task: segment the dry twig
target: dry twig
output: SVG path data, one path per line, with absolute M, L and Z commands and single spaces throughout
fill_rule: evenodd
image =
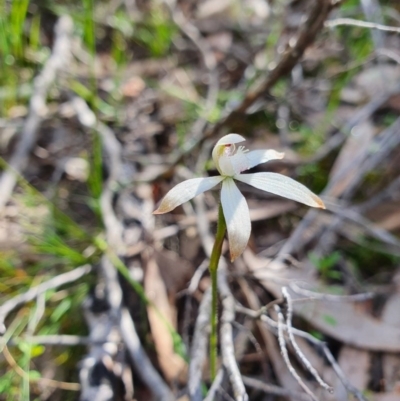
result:
M 307 297 L 305 301 L 315 300 L 315 299 L 328 301 L 333 302 L 363 302 L 367 300 L 372 299 L 375 295 L 374 293 L 370 292 L 358 294 L 350 295 L 339 295 L 329 294 L 312 291 L 302 288 L 294 282 L 290 282 L 289 285 L 290 289 L 297 294 Z M 296 302 L 300 302 L 301 300 L 297 298 Z
M 304 391 L 315 401 L 319 401 L 318 400 L 312 391 L 307 386 L 294 368 L 290 361 L 288 351 L 286 346 L 286 342 L 284 334 L 284 328 L 288 329 L 287 328 L 287 324 L 285 327 L 284 319 L 283 315 L 278 305 L 275 305 L 275 312 L 277 313 L 278 319 L 277 328 L 278 326 L 278 336 L 279 344 L 282 356 L 289 370 L 292 375 L 296 380 Z
M 122 306 L 122 291 L 116 269 L 106 255 L 104 255 L 101 264 L 107 290 L 107 299 L 111 309 L 111 315 L 115 323 L 119 328 L 123 340 L 127 348 L 136 372 L 149 389 L 153 393 L 157 400 L 169 401 L 175 398 L 164 381 L 152 365 L 143 348 L 138 337 L 133 320 L 128 310 Z M 115 214 L 112 201 L 114 192 L 118 187 L 118 181 L 121 168 L 121 157 L 122 149 L 112 130 L 97 120 L 94 114 L 83 100 L 76 97 L 73 102 L 74 108 L 82 124 L 89 128 L 96 129 L 101 136 L 104 149 L 107 155 L 109 173 L 108 178 L 104 185 L 100 200 L 101 209 L 109 246 L 118 255 L 126 249 L 122 237 L 124 227 Z
M 193 339 L 190 352 L 190 359 L 188 381 L 189 396 L 191 401 L 202 401 L 201 388 L 201 379 L 203 367 L 206 359 L 209 330 L 211 307 L 211 287 L 204 294 L 200 306 L 196 321 Z
M 288 390 L 284 388 L 263 382 L 263 381 L 252 378 L 246 376 L 242 376 L 243 381 L 246 386 L 262 391 L 268 394 L 271 394 L 279 396 L 288 397 L 299 400 L 304 401 L 309 401 L 310 397 L 307 395 L 301 393 Z
M 372 171 L 384 161 L 388 156 L 400 143 L 400 117 L 393 124 L 384 130 L 376 137 L 371 145 L 371 149 L 378 148 L 380 152 L 369 153 L 365 154 L 362 160 L 359 161 L 357 168 L 357 173 L 340 196 L 347 199 L 352 196 L 368 172 Z M 337 215 L 328 226 L 319 238 L 319 242 L 318 246 L 323 248 L 324 252 L 328 252 L 334 245 L 336 237 L 335 232 L 338 228 L 343 220 L 342 215 Z M 383 230 L 375 230 L 372 232 L 377 235 L 380 240 L 388 241 L 398 247 L 399 241 L 388 233 L 384 233 Z M 328 195 L 336 182 L 344 177 L 348 172 L 348 168 L 344 168 L 340 173 L 335 175 L 333 180 L 329 183 L 327 187 L 323 192 Z M 354 166 L 349 165 L 349 168 Z M 368 227 L 371 232 L 371 227 Z
M 357 175 L 344 191 L 343 196 L 347 198 L 351 197 L 366 174 L 382 162 L 395 147 L 399 145 L 400 137 L 398 134 L 400 127 L 400 119 L 397 119 L 391 126 L 387 128 L 374 140 L 375 146 L 378 146 L 382 150 L 366 157 L 360 163 L 360 167 L 357 168 Z M 305 230 L 313 224 L 319 213 L 310 209 L 296 228 L 279 252 L 277 260 L 283 260 L 286 255 L 298 250 L 302 247 L 306 245 L 308 237 L 303 235 Z M 353 127 L 363 121 L 367 118 L 386 102 L 390 95 L 399 91 L 400 87 L 398 86 L 392 91 L 390 91 L 373 100 L 369 104 L 365 106 L 350 120 L 344 126 L 343 131 L 347 132 Z M 331 190 L 335 185 L 339 181 L 348 173 L 348 167 L 334 177 L 328 184 L 322 194 L 329 197 Z M 327 228 L 326 235 L 330 235 L 341 220 L 339 216 Z M 324 235 L 321 235 L 319 241 L 325 241 Z
M 240 401 L 245 401 L 249 399 L 245 388 L 235 356 L 232 325 L 235 317 L 235 300 L 229 288 L 226 278 L 226 267 L 220 265 L 218 269 L 218 285 L 219 291 L 222 301 L 223 310 L 222 310 L 220 334 L 222 358 L 224 366 L 227 371 L 229 379 L 231 383 L 235 400 Z
M 292 345 L 296 354 L 299 358 L 305 367 L 312 375 L 316 380 L 320 386 L 327 390 L 328 392 L 333 393 L 333 388 L 326 383 L 320 376 L 316 370 L 311 364 L 301 350 L 298 345 L 294 337 L 293 332 L 292 322 L 293 310 L 292 300 L 286 287 L 282 287 L 282 292 L 283 296 L 287 303 L 287 312 L 286 321 L 287 331 L 291 345 Z
M 55 80 L 59 70 L 67 66 L 70 54 L 70 45 L 73 28 L 73 20 L 68 16 L 65 15 L 60 17 L 55 27 L 55 33 L 56 37 L 52 54 L 44 66 L 42 71 L 34 80 L 33 94 L 30 100 L 28 116 L 24 124 L 18 145 L 15 152 L 9 162 L 9 167 L 3 174 L 0 179 L 0 213 L 9 200 L 17 181 L 17 177 L 27 166 L 29 153 L 32 149 L 35 143 L 38 129 L 47 111 L 46 104 L 46 100 L 49 89 Z
M 4 356 L 7 362 L 10 366 L 19 376 L 32 382 L 37 382 L 44 386 L 50 387 L 52 388 L 70 391 L 79 391 L 81 388 L 79 383 L 66 382 L 45 378 L 35 378 L 31 377 L 28 373 L 19 366 L 10 352 L 7 346 L 4 346 L 2 350 Z
M 91 339 L 91 338 L 83 336 L 71 335 L 61 335 L 35 335 L 19 337 L 13 337 L 9 342 L 10 344 L 15 345 L 21 341 L 25 341 L 29 342 L 33 344 L 52 345 L 57 346 L 75 346 L 97 344 L 104 344 L 104 340 L 99 342 Z
M 339 26 L 344 26 L 342 25 L 360 27 L 370 29 L 374 29 L 387 32 L 400 33 L 400 28 L 393 26 L 389 26 L 377 23 L 366 21 L 358 20 L 350 18 L 338 18 L 326 21 L 324 25 L 327 27 L 332 28 Z
M 367 401 L 363 394 L 349 382 L 327 346 L 324 342 L 319 340 L 306 332 L 293 328 L 292 330 L 294 335 L 304 338 L 312 344 L 321 349 L 324 354 L 347 391 L 355 396 L 360 401 Z M 267 327 L 275 333 L 277 333 L 280 325 L 274 320 L 264 313 L 267 311 L 263 308 L 258 311 L 251 310 L 240 305 L 236 305 L 236 311 L 256 319 L 259 319 L 267 325 Z M 283 321 L 280 328 L 287 331 L 287 326 Z
M 33 287 L 24 293 L 16 296 L 10 299 L 0 306 L 0 333 L 4 333 L 6 328 L 5 329 L 4 321 L 9 313 L 20 305 L 31 301 L 48 290 L 57 288 L 63 285 L 76 281 L 91 271 L 91 265 L 85 265 L 75 269 L 66 273 L 57 276 L 35 287 Z
M 204 401 L 214 401 L 217 390 L 221 388 L 224 377 L 224 371 L 223 369 L 219 369 L 216 376 L 214 381 L 211 386 L 206 397 L 205 397 Z

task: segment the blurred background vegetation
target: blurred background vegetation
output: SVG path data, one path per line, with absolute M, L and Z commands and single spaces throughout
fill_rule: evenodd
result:
M 29 110 L 29 103 L 34 91 L 34 81 L 50 56 L 55 39 L 54 26 L 60 15 L 71 15 L 74 25 L 70 65 L 58 75 L 47 96 L 47 107 L 28 166 L 18 180 L 18 186 L 0 216 L 0 304 L 50 278 L 85 264 L 96 266 L 105 252 L 103 219 L 100 200 L 108 174 L 102 149 L 102 140 L 96 129 L 84 129 L 67 104 L 76 96 L 84 100 L 99 121 L 112 128 L 123 147 L 124 169 L 118 191 L 125 193 L 140 181 L 151 183 L 153 199 L 156 203 L 174 178 L 170 173 L 155 181 L 154 165 L 164 167 L 170 154 L 184 150 L 194 123 L 202 117 L 211 126 L 242 100 L 251 86 L 275 63 L 288 38 L 297 30 L 309 1 L 226 1 L 226 6 L 207 1 L 180 0 L 177 6 L 198 29 L 217 61 L 219 89 L 211 109 L 207 105 L 207 92 L 210 78 L 196 47 L 186 36 L 163 1 L 102 1 L 0 0 L 0 163 L 3 170 L 18 145 L 18 138 Z M 286 151 L 289 160 L 283 169 L 319 194 L 330 181 L 334 165 L 341 148 L 333 148 L 322 157 L 315 157 L 335 132 L 362 106 L 399 83 L 400 41 L 398 33 L 385 33 L 356 26 L 344 25 L 324 28 L 305 55 L 300 67 L 278 81 L 270 93 L 253 106 L 251 112 L 233 124 L 232 131 L 246 135 L 254 146 L 277 147 Z M 23 305 L 8 316 L 4 335 L 0 344 L 0 400 L 76 399 L 79 386 L 67 385 L 79 383 L 79 363 L 86 351 L 86 346 L 57 346 L 34 343 L 28 336 L 71 335 L 88 336 L 82 305 L 96 285 L 98 275 L 91 273 L 75 283 L 46 292 L 43 296 Z M 343 293 L 343 288 L 364 289 L 389 286 L 399 266 L 400 254 L 396 240 L 391 244 L 362 230 L 341 234 L 335 247 L 323 253 L 306 248 L 303 256 L 317 269 L 320 280 L 334 292 Z M 260 255 L 289 236 L 304 214 L 304 209 L 271 219 L 266 225 L 261 221 L 254 222 L 253 247 Z M 365 202 L 388 187 L 398 176 L 399 161 L 394 155 L 368 173 L 350 200 L 344 198 L 343 205 Z M 400 107 L 398 93 L 370 116 L 368 128 L 372 137 L 395 123 Z M 366 216 L 397 239 L 399 232 L 397 198 Z M 396 0 L 380 0 L 376 22 L 400 27 L 400 3 Z M 347 0 L 336 10 L 332 16 L 368 20 L 361 0 Z M 193 172 L 213 171 L 209 156 L 197 150 L 184 164 Z M 191 256 L 182 254 L 179 241 L 170 237 L 164 246 L 197 266 L 204 254 L 198 250 Z M 144 322 L 139 331 L 150 354 L 155 347 Z M 119 269 L 132 269 L 126 257 Z M 357 154 L 358 143 L 347 156 Z M 181 319 L 181 306 L 177 300 L 178 316 Z

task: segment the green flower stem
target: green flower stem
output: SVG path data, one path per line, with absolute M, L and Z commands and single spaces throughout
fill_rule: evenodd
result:
M 216 376 L 217 358 L 217 345 L 218 341 L 217 332 L 218 310 L 217 274 L 217 270 L 221 253 L 226 230 L 226 224 L 221 204 L 219 206 L 216 239 L 211 253 L 209 269 L 212 283 L 212 298 L 211 321 L 210 346 L 210 373 L 211 381 L 214 381 Z

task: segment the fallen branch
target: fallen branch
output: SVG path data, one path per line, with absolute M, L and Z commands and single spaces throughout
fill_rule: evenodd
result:
M 157 400 L 164 401 L 172 401 L 174 396 L 147 356 L 142 346 L 130 313 L 123 305 L 122 289 L 118 277 L 117 271 L 107 255 L 104 255 L 101 262 L 101 270 L 104 275 L 107 293 L 107 300 L 111 310 L 111 316 L 115 324 L 119 329 L 121 336 L 130 356 L 136 372 Z M 83 99 L 75 97 L 71 103 L 81 124 L 88 128 L 96 130 L 101 137 L 104 150 L 108 163 L 108 177 L 104 185 L 100 200 L 101 211 L 106 233 L 107 243 L 114 254 L 122 254 L 125 250 L 125 245 L 123 239 L 123 225 L 114 212 L 113 203 L 114 192 L 118 187 L 121 169 L 122 146 L 116 138 L 114 132 L 104 124 L 97 120 L 96 116 Z
M 220 336 L 222 359 L 225 370 L 226 369 L 233 391 L 234 399 L 237 401 L 244 401 L 248 400 L 248 397 L 240 372 L 235 356 L 233 337 L 232 324 L 235 318 L 235 300 L 229 288 L 226 278 L 226 267 L 220 265 L 218 269 L 218 287 L 220 296 L 222 300 L 222 310 Z
M 288 390 L 284 388 L 263 382 L 263 381 L 248 377 L 242 376 L 243 381 L 246 386 L 262 391 L 266 393 L 290 398 L 295 399 L 302 401 L 310 401 L 310 396 L 297 392 Z
M 123 341 L 126 346 L 133 364 L 135 371 L 157 400 L 162 401 L 173 401 L 175 398 L 165 382 L 153 366 L 144 349 L 141 343 L 131 316 L 128 310 L 122 304 L 122 290 L 118 278 L 118 272 L 106 256 L 104 256 L 101 264 L 106 284 L 107 294 L 107 299 L 110 305 L 112 317 L 115 323 L 119 328 Z
M 213 401 L 215 400 L 215 396 L 219 388 L 220 389 L 221 388 L 224 377 L 224 371 L 223 369 L 219 369 L 216 376 L 214 381 L 211 386 L 206 397 L 205 396 L 204 401 Z
M 52 54 L 44 66 L 40 74 L 35 78 L 33 88 L 33 94 L 30 100 L 28 116 L 24 124 L 18 145 L 15 152 L 8 163 L 9 167 L 3 174 L 0 179 L 0 213 L 8 201 L 13 191 L 16 184 L 18 175 L 25 169 L 28 163 L 28 156 L 36 141 L 38 129 L 47 111 L 46 104 L 46 100 L 49 89 L 55 80 L 59 70 L 67 66 L 70 54 L 70 45 L 73 28 L 73 24 L 72 19 L 68 16 L 61 16 L 58 21 L 55 27 L 55 34 L 56 36 Z
M 305 367 L 308 370 L 318 383 L 318 384 L 332 394 L 334 389 L 326 383 L 320 376 L 319 374 L 309 361 L 301 350 L 296 341 L 293 333 L 292 320 L 293 312 L 293 308 L 292 299 L 286 287 L 282 287 L 282 292 L 283 296 L 286 301 L 287 305 L 287 312 L 286 321 L 287 331 L 291 345 L 293 346 L 294 351 Z
M 363 394 L 348 381 L 345 375 L 336 361 L 328 347 L 324 342 L 319 340 L 310 334 L 295 328 L 291 328 L 294 335 L 301 337 L 305 339 L 320 349 L 324 354 L 334 370 L 336 374 L 348 392 L 350 393 L 360 401 L 367 401 Z M 268 328 L 276 334 L 278 333 L 279 323 L 274 320 L 266 314 L 265 308 L 263 308 L 258 311 L 251 310 L 240 305 L 236 305 L 236 311 L 256 319 L 259 319 L 266 324 Z M 280 325 L 282 330 L 287 331 L 287 326 L 284 322 Z
M 203 296 L 196 321 L 194 333 L 190 353 L 190 359 L 188 379 L 188 386 L 189 396 L 191 401 L 202 401 L 202 395 L 201 389 L 202 379 L 202 371 L 206 359 L 209 330 L 211 307 L 211 288 L 208 289 Z
M 134 323 L 129 312 L 126 308 L 122 308 L 119 326 L 120 326 L 121 334 L 130 356 L 135 367 L 135 371 L 143 382 L 149 389 L 154 396 L 156 400 L 163 401 L 172 401 L 176 399 L 162 378 L 152 364 L 141 344 L 135 328 Z
M 25 335 L 21 337 L 12 337 L 8 343 L 12 345 L 16 345 L 21 342 L 28 342 L 34 344 L 48 345 L 57 346 L 73 346 L 90 345 L 103 344 L 106 340 L 99 341 L 93 340 L 90 337 L 74 335 L 59 335 Z
M 283 358 L 287 367 L 292 375 L 298 383 L 303 390 L 310 396 L 313 401 L 318 401 L 317 397 L 314 394 L 308 387 L 300 376 L 294 368 L 290 361 L 285 339 L 284 333 L 284 329 L 289 331 L 288 327 L 284 323 L 284 318 L 282 313 L 278 305 L 275 305 L 275 311 L 278 317 L 278 337 L 279 345 L 281 352 Z

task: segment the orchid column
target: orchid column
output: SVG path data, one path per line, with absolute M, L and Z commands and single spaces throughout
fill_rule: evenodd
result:
M 303 203 L 312 207 L 325 208 L 324 204 L 320 198 L 303 185 L 292 179 L 280 174 L 263 172 L 251 174 L 242 174 L 242 172 L 270 160 L 283 158 L 285 154 L 270 150 L 259 150 L 249 151 L 243 146 L 236 147 L 236 144 L 245 141 L 245 138 L 237 134 L 228 134 L 220 139 L 213 149 L 212 156 L 220 175 L 215 177 L 197 178 L 187 180 L 177 185 L 168 192 L 154 214 L 162 214 L 170 211 L 185 202 L 221 183 L 220 201 L 216 239 L 214 244 L 209 267 L 212 283 L 212 307 L 210 345 L 210 368 L 212 381 L 216 372 L 217 348 L 217 270 L 226 229 L 228 233 L 230 256 L 232 262 L 242 254 L 247 245 L 251 231 L 251 222 L 247 202 L 235 184 L 235 180 L 241 181 L 261 190 Z

